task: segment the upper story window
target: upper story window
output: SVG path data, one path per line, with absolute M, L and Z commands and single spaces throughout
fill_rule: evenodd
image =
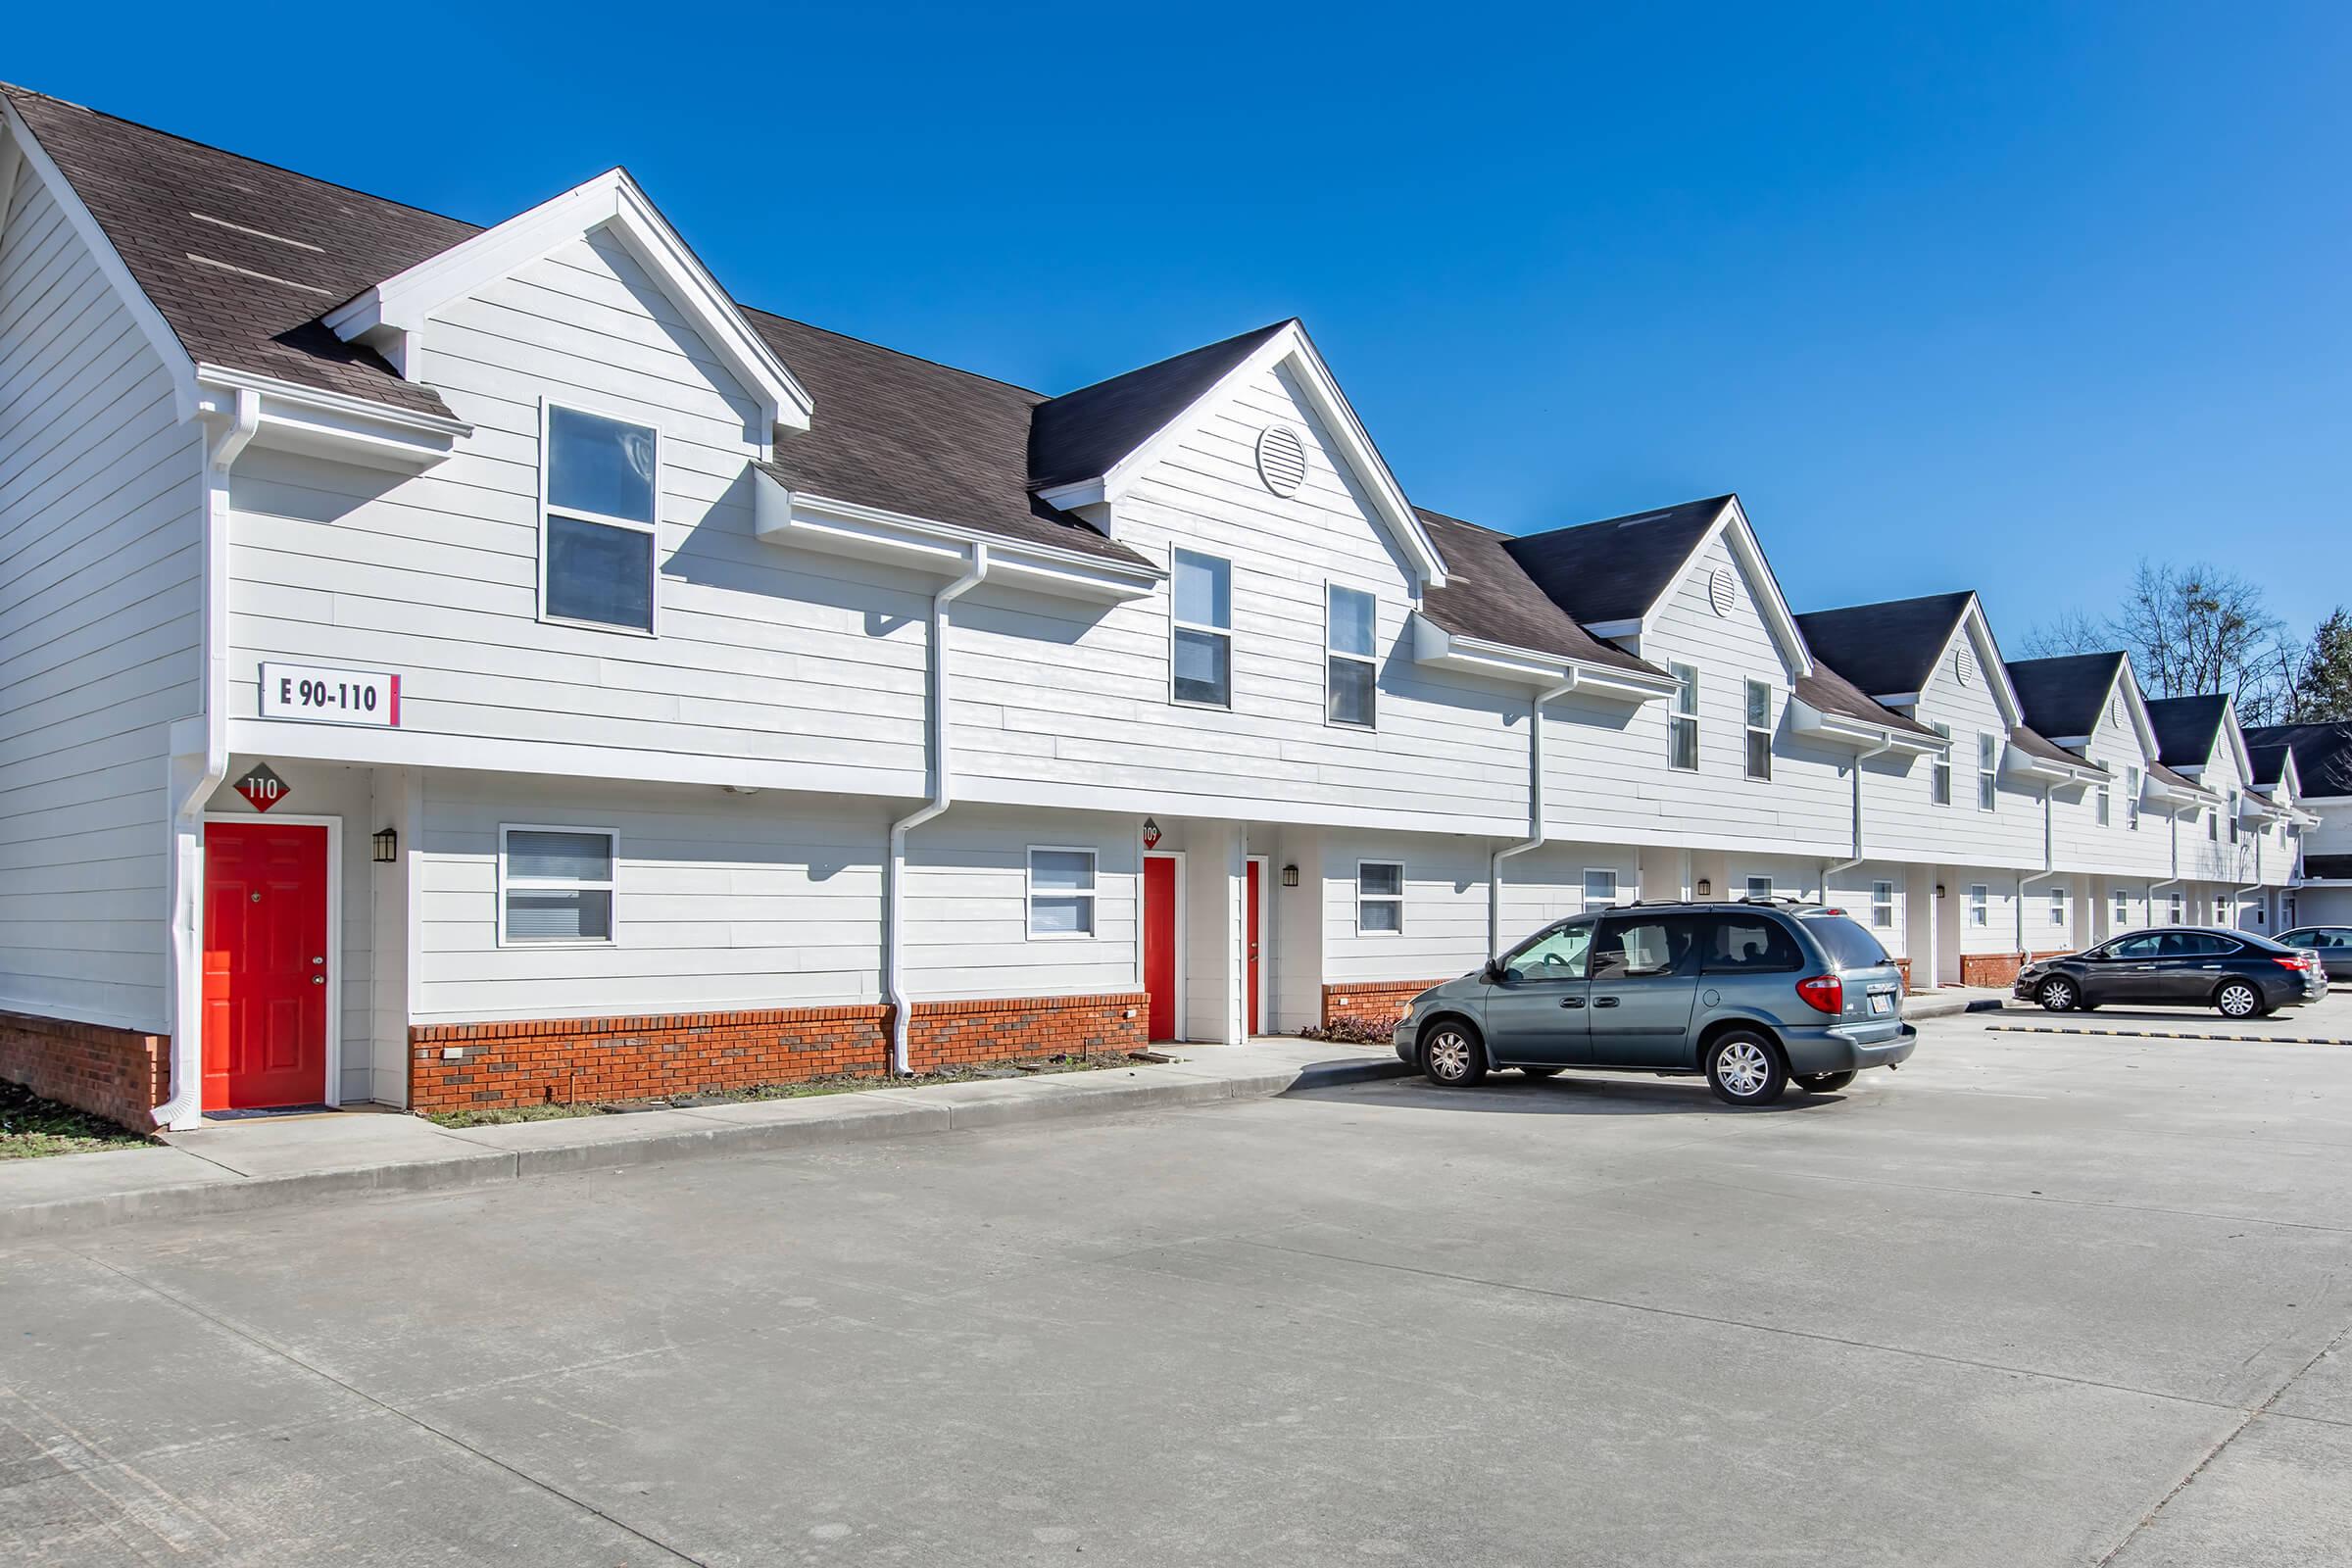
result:
M 1698 672 L 1693 665 L 1670 662 L 1666 668 L 1677 684 L 1669 715 L 1669 766 L 1676 769 L 1694 770 L 1698 767 Z
M 1766 682 L 1750 680 L 1745 683 L 1745 774 L 1750 779 L 1769 780 L 1772 775 L 1772 741 L 1773 729 L 1772 689 Z
M 2140 824 L 2140 808 L 2142 789 L 2140 768 L 2135 764 L 2127 767 L 2126 802 L 2126 824 L 2129 830 L 2136 831 Z
M 540 945 L 605 945 L 613 942 L 616 834 L 609 829 L 502 825 L 500 829 L 498 940 L 502 946 Z
M 2111 825 L 2111 787 L 2103 781 L 2095 789 L 2095 817 L 2096 825 L 2104 827 Z
M 1373 595 L 1334 584 L 1327 588 L 1327 721 L 1337 724 L 1373 727 L 1376 715 L 1378 601 Z
M 2218 842 L 2220 835 L 2220 812 L 2218 808 L 2206 808 L 2204 815 L 2210 841 Z
M 2239 841 L 2239 794 L 2233 790 L 2228 797 L 2229 822 L 2229 841 L 2233 844 Z
M 1949 747 L 1953 732 L 1948 724 L 1937 722 L 1930 726 L 1947 745 L 1933 756 L 1931 769 L 1931 783 L 1932 799 L 1936 805 L 1950 806 L 1953 796 L 1953 766 Z
M 542 614 L 551 619 L 651 634 L 654 628 L 655 553 L 659 489 L 659 434 L 655 428 L 550 404 L 545 406 L 542 448 L 544 496 L 541 597 Z
M 1994 810 L 1997 804 L 1997 782 L 2000 748 L 1999 737 L 1989 733 L 1980 733 L 1978 752 L 1978 808 L 1986 811 Z
M 1400 934 L 1402 930 L 1402 912 L 1404 886 L 1403 867 L 1400 862 L 1359 861 L 1357 934 Z
M 1092 849 L 1037 847 L 1028 850 L 1028 934 L 1033 938 L 1063 938 L 1090 937 L 1095 934 L 1097 856 Z
M 1172 554 L 1172 696 L 1176 702 L 1224 708 L 1232 707 L 1231 563 L 1179 548 Z

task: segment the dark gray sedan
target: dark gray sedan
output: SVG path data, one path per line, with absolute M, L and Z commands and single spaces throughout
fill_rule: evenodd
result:
M 2328 982 L 2352 982 L 2352 926 L 2304 926 L 2281 934 L 2278 939 L 2284 946 L 2316 953 Z
M 2327 978 L 2313 955 L 2250 933 L 2221 928 L 2179 926 L 2125 934 L 2082 953 L 2034 960 L 2020 968 L 2013 995 L 2054 1012 L 2088 1010 L 2110 1003 L 2212 1007 L 2230 1018 L 2253 1018 L 2325 996 Z

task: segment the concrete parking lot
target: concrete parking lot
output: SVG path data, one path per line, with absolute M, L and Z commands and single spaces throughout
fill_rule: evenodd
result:
M 1932 1023 L 1913 1065 L 1836 1096 L 1736 1114 L 1688 1082 L 1574 1075 L 1447 1095 L 1407 1080 L 1142 1116 L 586 1175 L 113 1230 L 0 1252 L 0 1560 L 12 1563 L 1438 1563 L 2169 1565 L 2340 1563 L 2352 1535 L 2352 1050 L 2201 1038 L 2155 1041 L 2002 1033 L 1978 1018 Z M 2298 1032 L 2340 1034 L 2341 1000 L 2302 1013 Z

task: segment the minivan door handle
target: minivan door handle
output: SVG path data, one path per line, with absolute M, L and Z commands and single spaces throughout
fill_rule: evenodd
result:
M 1595 1007 L 1607 1008 L 1619 1005 L 1620 999 L 1614 996 L 1595 998 L 1592 1004 Z
M 1570 1009 L 1580 1009 L 1586 1006 L 1586 1000 L 1582 997 L 1568 997 L 1562 999 L 1559 1004 L 1560 1007 Z

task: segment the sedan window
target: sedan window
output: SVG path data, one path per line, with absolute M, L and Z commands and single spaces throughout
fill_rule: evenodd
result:
M 2146 934 L 2120 940 L 2109 945 L 2102 954 L 2105 957 L 2123 959 L 2150 959 L 2160 956 L 2166 938 L 2160 934 Z
M 1584 980 L 1595 925 L 1588 920 L 1550 930 L 1510 956 L 1505 962 L 1506 972 L 1515 980 Z

